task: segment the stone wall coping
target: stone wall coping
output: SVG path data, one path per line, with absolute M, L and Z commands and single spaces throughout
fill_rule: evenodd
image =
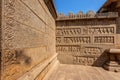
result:
M 112 54 L 120 54 L 120 49 L 110 49 L 106 50 L 107 53 Z
M 71 20 L 74 19 L 72 20 L 77 19 L 87 19 L 100 18 L 117 18 L 118 16 L 118 12 L 112 12 L 100 13 L 96 13 L 96 14 L 92 11 L 90 11 L 86 14 L 82 13 L 84 12 L 79 12 L 78 14 L 68 13 L 68 15 L 65 15 L 62 13 L 59 14 L 57 20 Z

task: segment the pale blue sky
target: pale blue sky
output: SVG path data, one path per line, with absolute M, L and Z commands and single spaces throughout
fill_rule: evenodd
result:
M 99 11 L 97 10 L 101 8 L 100 7 L 104 4 L 106 0 L 54 0 L 54 1 L 58 15 L 60 13 L 64 13 L 65 15 L 69 13 L 67 12 L 73 12 L 75 14 L 80 11 L 83 11 L 85 13 L 89 11 L 89 10 L 93 10 L 95 12 Z

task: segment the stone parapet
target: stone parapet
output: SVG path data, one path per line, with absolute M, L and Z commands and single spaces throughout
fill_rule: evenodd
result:
M 79 19 L 87 19 L 100 18 L 114 18 L 118 17 L 118 12 L 112 12 L 102 13 L 98 13 L 96 14 L 92 11 L 90 11 L 86 14 L 84 14 L 84 13 L 80 11 L 78 14 L 68 13 L 68 15 L 65 15 L 61 13 L 59 14 L 57 20 L 66 20 Z

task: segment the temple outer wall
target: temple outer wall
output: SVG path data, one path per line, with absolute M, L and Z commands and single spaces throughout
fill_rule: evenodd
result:
M 25 73 L 30 71 L 34 69 L 34 68 L 39 70 L 39 68 L 40 66 L 37 68 L 36 67 L 37 65 L 44 65 L 44 63 L 46 60 L 46 66 L 50 66 L 48 65 L 47 64 L 48 62 L 50 65 L 50 61 L 55 60 L 55 59 L 50 60 L 55 54 L 56 56 L 55 43 L 55 21 L 49 10 L 44 1 L 45 0 L 2 0 L 1 4 L 2 2 L 2 21 L 1 19 L 2 24 L 1 29 L 0 27 L 2 33 L 1 34 L 2 38 L 1 40 L 2 44 L 1 53 L 2 62 L 1 71 L 2 75 L 1 80 L 16 80 L 24 75 Z M 39 75 L 41 74 L 38 71 L 35 78 Z M 46 70 L 48 71 L 50 67 Z M 43 67 L 43 71 L 44 73 L 44 69 Z M 31 74 L 35 74 L 34 72 Z M 50 8 L 52 8 L 51 5 Z M 21 79 L 23 80 L 25 78 Z M 31 80 L 30 77 L 29 80 Z
M 91 11 L 86 14 L 84 14 L 81 12 L 76 15 L 70 13 L 66 16 L 65 16 L 62 14 L 60 14 L 56 22 L 57 26 L 56 36 L 56 40 L 57 44 L 56 43 L 56 48 L 58 55 L 58 59 L 59 59 L 61 63 L 66 64 L 71 64 L 95 66 L 99 66 L 99 67 L 103 66 L 108 59 L 107 55 L 104 51 L 107 49 L 112 48 L 118 48 L 120 43 L 118 40 L 120 39 L 120 35 L 117 32 L 118 26 L 117 28 L 116 20 L 118 17 L 118 13 L 111 12 L 105 13 L 101 13 L 95 14 Z

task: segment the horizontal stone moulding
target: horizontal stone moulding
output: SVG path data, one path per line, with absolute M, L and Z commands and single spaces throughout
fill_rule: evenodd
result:
M 65 15 L 62 13 L 59 14 L 57 20 L 61 20 L 72 19 L 85 19 L 98 18 L 117 18 L 118 16 L 118 12 L 114 12 L 100 13 L 96 13 L 96 14 L 92 11 L 90 11 L 86 14 L 82 13 L 84 12 L 79 12 L 78 14 L 68 13 L 68 15 Z
M 115 54 L 120 54 L 120 49 L 107 49 L 106 52 L 112 54 L 110 53 Z

